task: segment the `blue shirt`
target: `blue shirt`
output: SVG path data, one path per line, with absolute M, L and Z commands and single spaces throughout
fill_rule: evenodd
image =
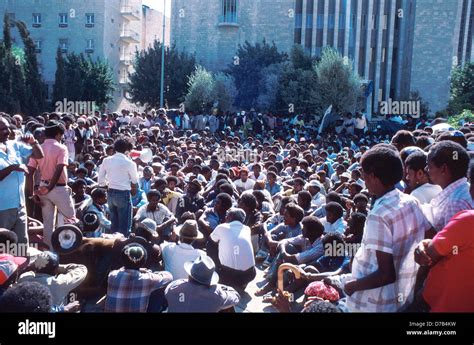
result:
M 276 195 L 277 194 L 281 191 L 281 184 L 275 183 L 272 187 L 267 181 L 265 188 L 271 195 L 272 196 Z
M 140 189 L 138 189 L 136 194 L 131 196 L 132 202 L 133 207 L 135 207 L 139 208 L 144 205 L 148 202 L 146 195 L 144 191 Z
M 17 209 L 25 205 L 24 193 L 25 181 L 25 172 L 14 172 L 11 173 L 0 182 L 0 188 L 2 197 L 0 197 L 0 211 L 12 209 Z M 21 142 L 8 140 L 6 143 L 7 152 L 0 151 L 0 171 L 11 165 L 20 164 L 25 164 L 27 163 L 26 159 L 31 155 L 33 151 L 31 147 Z

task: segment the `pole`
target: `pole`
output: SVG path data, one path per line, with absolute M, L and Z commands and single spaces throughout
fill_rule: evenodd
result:
M 160 98 L 160 108 L 164 108 L 164 75 L 165 69 L 164 65 L 165 53 L 165 40 L 166 20 L 166 14 L 165 16 L 166 10 L 166 0 L 164 0 L 163 19 L 162 48 L 161 69 L 161 77 Z

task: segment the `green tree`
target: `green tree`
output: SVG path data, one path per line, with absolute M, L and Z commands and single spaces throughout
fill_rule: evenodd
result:
M 12 41 L 10 27 L 11 22 L 7 15 L 5 14 L 3 24 L 3 41 L 0 45 L 0 109 L 9 113 L 21 113 L 24 100 L 25 85 L 23 65 L 24 59 L 19 48 L 13 46 Z
M 323 112 L 328 106 L 333 105 L 333 110 L 338 113 L 343 112 L 352 112 L 356 109 L 357 100 L 361 92 L 361 83 L 358 74 L 354 71 L 350 62 L 349 63 L 333 48 L 328 47 L 324 49 L 320 62 L 314 65 L 314 70 L 317 76 L 317 84 L 313 94 L 312 99 L 318 112 Z
M 229 64 L 228 68 L 226 72 L 234 78 L 236 87 L 238 91 L 236 99 L 236 106 L 247 109 L 257 106 L 258 97 L 263 91 L 259 89 L 262 87 L 261 81 L 265 67 L 283 62 L 287 60 L 287 54 L 279 52 L 275 44 L 270 45 L 265 40 L 261 43 L 257 43 L 253 45 L 246 41 L 244 45 L 240 45 L 234 59 L 233 63 Z
M 290 54 L 290 62 L 284 65 L 280 76 L 278 92 L 278 108 L 282 110 L 298 112 L 312 110 L 315 104 L 315 98 L 318 94 L 316 89 L 317 83 L 317 76 L 313 66 L 319 61 L 305 53 L 300 45 L 295 45 Z
M 46 88 L 39 71 L 36 53 L 35 43 L 31 37 L 25 23 L 17 20 L 16 24 L 23 42 L 25 54 L 24 72 L 25 76 L 25 102 L 22 108 L 23 112 L 30 115 L 36 115 L 45 110 L 46 104 Z
M 261 73 L 262 77 L 260 80 L 259 89 L 259 95 L 257 99 L 257 106 L 259 110 L 266 111 L 271 111 L 282 110 L 277 108 L 278 100 L 278 94 L 280 86 L 280 81 L 282 73 L 282 70 L 286 67 L 287 63 L 279 63 L 270 65 L 264 68 Z
M 154 107 L 158 107 L 160 102 L 161 68 L 162 46 L 161 42 L 155 40 L 153 46 L 144 51 L 136 52 L 134 64 L 135 71 L 130 77 L 129 92 L 132 97 L 133 102 Z M 164 97 L 167 103 L 171 106 L 177 106 L 183 101 L 185 96 L 188 92 L 188 78 L 195 70 L 196 65 L 194 56 L 191 56 L 184 52 L 179 53 L 175 46 L 165 48 L 165 64 Z
M 60 47 L 58 47 L 56 57 L 56 66 L 57 66 L 55 74 L 55 82 L 53 88 L 53 98 L 52 100 L 54 105 L 58 101 L 63 101 L 64 98 L 66 98 L 66 89 L 67 91 L 66 82 L 66 77 L 65 60 L 61 51 Z
M 215 84 L 213 75 L 201 66 L 197 66 L 195 71 L 189 78 L 188 84 L 189 88 L 188 93 L 185 98 L 185 103 L 186 109 L 197 112 L 202 111 L 208 110 L 214 105 L 215 97 Z
M 420 111 L 422 115 L 428 115 L 430 112 L 431 111 L 428 102 L 424 101 L 420 94 L 418 90 L 417 90 L 410 92 L 410 101 L 413 101 L 420 102 Z
M 456 115 L 462 113 L 464 109 L 470 110 L 474 110 L 474 63 L 467 63 L 463 66 L 457 67 L 452 72 L 450 92 L 451 94 L 451 99 L 448 106 L 448 113 L 451 115 Z
M 213 93 L 218 109 L 224 112 L 231 110 L 234 103 L 237 92 L 234 81 L 232 77 L 222 72 L 218 72 L 214 77 L 214 88 Z

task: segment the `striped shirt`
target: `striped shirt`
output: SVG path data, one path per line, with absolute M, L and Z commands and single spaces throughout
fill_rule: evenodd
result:
M 462 211 L 474 209 L 474 204 L 469 191 L 469 186 L 466 178 L 461 178 L 448 186 L 431 201 L 431 203 L 422 206 L 423 212 L 428 220 L 436 231 L 437 232 L 441 231 L 448 223 L 453 216 Z
M 366 277 L 378 269 L 378 263 L 376 255 L 376 250 L 392 255 L 397 279 L 394 283 L 370 290 L 357 291 L 350 296 L 347 304 L 350 311 L 357 312 L 395 312 L 413 300 L 414 288 L 418 266 L 414 260 L 414 250 L 419 242 L 423 240 L 425 233 L 430 227 L 419 206 L 419 202 L 413 197 L 402 193 L 395 189 L 378 199 L 375 203 L 373 208 L 368 215 L 361 246 L 357 252 L 352 265 L 352 279 L 360 279 Z
M 121 268 L 121 269 L 110 272 L 108 278 L 108 285 L 105 312 L 127 313 L 140 312 L 146 312 L 148 305 L 150 295 L 153 291 L 165 286 L 173 280 L 171 273 L 165 271 L 161 272 L 154 272 L 144 269 L 137 270 Z

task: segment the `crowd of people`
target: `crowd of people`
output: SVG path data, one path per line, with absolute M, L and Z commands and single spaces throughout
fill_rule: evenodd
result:
M 79 114 L 44 113 L 34 118 L 0 113 L 0 312 L 223 312 L 236 311 L 249 285 L 261 280 L 249 297 L 270 304 L 279 312 L 474 312 L 474 159 L 474 124 L 465 123 L 457 130 L 443 126 L 443 120 L 412 120 L 396 133 L 377 125 L 369 127 L 364 114 L 344 114 L 331 126 L 322 130 L 321 123 L 308 115 L 282 117 L 250 111 L 224 115 L 189 114 L 162 109 L 137 112 Z

